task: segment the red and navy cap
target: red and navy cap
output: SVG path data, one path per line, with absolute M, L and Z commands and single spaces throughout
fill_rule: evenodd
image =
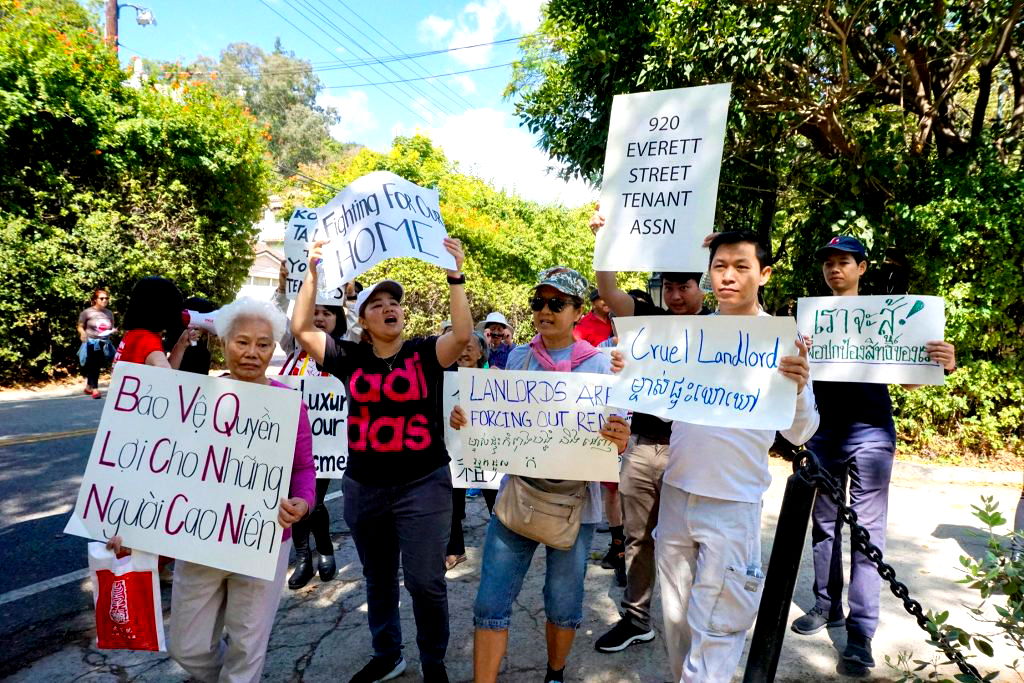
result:
M 850 236 L 835 236 L 827 244 L 815 252 L 816 259 L 821 260 L 827 257 L 828 253 L 832 251 L 836 251 L 850 253 L 854 255 L 860 260 L 867 260 L 867 253 L 863 244 L 855 238 Z

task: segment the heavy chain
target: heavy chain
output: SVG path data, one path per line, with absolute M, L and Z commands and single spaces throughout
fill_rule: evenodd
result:
M 855 550 L 863 554 L 875 565 L 880 576 L 888 583 L 893 594 L 901 600 L 906 611 L 914 616 L 919 626 L 929 634 L 931 638 L 951 661 L 957 665 L 961 672 L 979 681 L 983 681 L 978 669 L 968 662 L 960 651 L 952 646 L 946 636 L 934 629 L 923 612 L 921 604 L 910 597 L 908 587 L 897 579 L 894 568 L 884 561 L 882 551 L 871 542 L 870 533 L 859 524 L 857 513 L 845 504 L 845 492 L 833 476 L 821 467 L 815 455 L 806 449 L 793 454 L 794 473 L 810 486 L 816 488 L 819 493 L 826 495 L 836 504 L 839 516 L 850 529 L 851 544 Z

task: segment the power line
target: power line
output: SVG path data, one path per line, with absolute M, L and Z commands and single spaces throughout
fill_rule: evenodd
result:
M 505 67 L 512 66 L 512 62 L 446 73 L 440 74 L 436 74 L 394 81 L 387 81 L 375 83 L 328 85 L 322 86 L 326 89 L 338 89 L 358 87 L 387 85 L 426 80 L 436 78 L 440 78 Z
M 258 0 L 265 6 L 304 36 L 329 54 L 333 57 L 334 52 L 315 39 L 282 14 L 275 9 L 264 0 Z M 406 104 L 382 88 L 379 89 L 382 93 L 415 116 L 420 118 L 429 123 L 423 115 L 414 111 Z

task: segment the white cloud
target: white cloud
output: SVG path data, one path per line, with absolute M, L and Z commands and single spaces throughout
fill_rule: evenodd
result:
M 428 43 L 439 43 L 448 35 L 448 49 L 493 42 L 502 31 L 510 31 L 517 35 L 533 31 L 539 25 L 543 0 L 474 0 L 465 5 L 454 19 L 444 19 L 433 14 L 421 21 L 419 27 L 420 39 Z M 475 68 L 487 65 L 490 61 L 493 47 L 488 45 L 469 49 L 457 50 L 451 53 L 452 58 L 466 66 Z
M 469 76 L 465 74 L 452 77 L 452 81 L 459 86 L 463 94 L 472 94 L 477 91 L 476 82 Z
M 419 38 L 422 42 L 431 43 L 439 42 L 445 38 L 451 31 L 454 25 L 454 21 L 448 19 L 444 19 L 435 15 L 430 15 L 421 21 L 418 25 L 418 32 Z
M 316 101 L 323 107 L 334 107 L 338 111 L 341 121 L 330 128 L 330 133 L 333 138 L 342 142 L 350 142 L 357 141 L 360 136 L 377 128 L 377 120 L 370 110 L 369 98 L 365 91 L 359 90 L 353 90 L 340 95 L 328 94 L 320 94 Z
M 421 130 L 443 149 L 450 160 L 457 161 L 462 171 L 482 178 L 507 191 L 540 203 L 559 203 L 569 206 L 578 206 L 597 199 L 598 192 L 581 180 L 563 181 L 548 169 L 555 164 L 536 145 L 535 138 L 525 130 L 518 127 L 509 115 L 492 108 L 469 109 L 458 115 L 446 117 L 440 125 Z M 393 133 L 407 135 L 414 132 L 397 125 Z

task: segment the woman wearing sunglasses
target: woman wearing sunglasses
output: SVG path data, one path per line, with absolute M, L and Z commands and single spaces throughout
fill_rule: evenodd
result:
M 582 494 L 581 524 L 574 543 L 568 550 L 561 550 L 546 546 L 546 570 L 544 594 L 548 667 L 545 682 L 563 682 L 566 662 L 582 617 L 585 572 L 594 531 L 602 516 L 600 487 L 596 482 L 572 482 L 516 477 L 515 486 L 525 485 L 549 493 Z M 589 284 L 577 271 L 563 267 L 555 267 L 542 272 L 530 302 L 533 324 L 538 333 L 529 344 L 516 347 L 509 356 L 506 370 L 518 370 L 609 373 L 613 369 L 609 358 L 587 342 L 574 340 L 573 328 L 581 316 L 584 297 L 588 294 Z M 506 652 L 511 611 L 539 542 L 511 531 L 495 514 L 490 520 L 485 541 L 479 588 L 474 607 L 474 680 L 478 683 L 496 682 L 502 658 Z M 601 434 L 624 452 L 630 429 L 623 418 L 608 417 Z M 511 475 L 506 475 L 499 491 L 495 510 L 500 510 L 503 496 L 509 495 Z M 465 413 L 457 407 L 451 417 L 451 425 L 457 429 L 466 424 Z M 579 493 L 567 491 L 575 486 Z

